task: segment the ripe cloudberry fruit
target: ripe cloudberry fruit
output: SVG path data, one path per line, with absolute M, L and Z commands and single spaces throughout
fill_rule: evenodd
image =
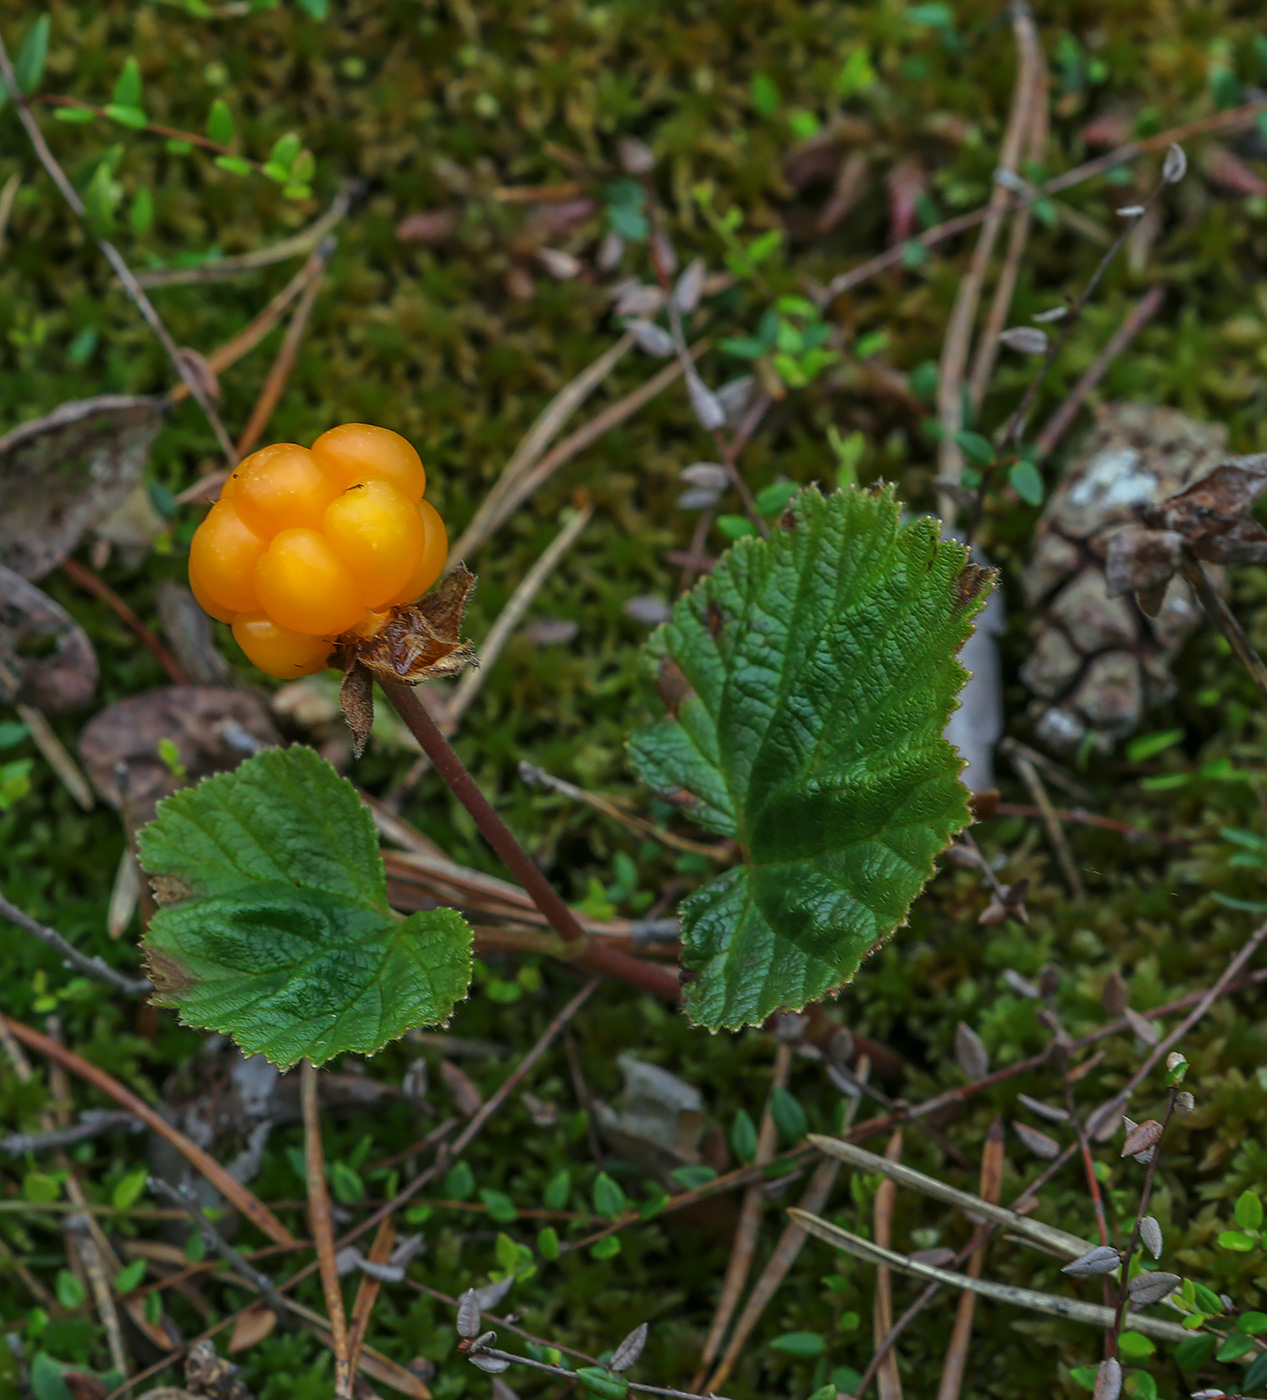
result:
M 289 679 L 321 670 L 328 664 L 336 639 L 345 633 L 373 634 L 393 607 L 411 603 L 429 589 L 442 572 L 448 551 L 447 533 L 439 513 L 425 500 L 426 474 L 417 452 L 403 437 L 384 428 L 347 423 L 323 433 L 310 449 L 286 442 L 263 448 L 241 462 L 226 482 L 220 497 L 195 533 L 190 553 L 190 583 L 196 599 L 210 615 L 230 624 L 247 658 L 268 674 Z

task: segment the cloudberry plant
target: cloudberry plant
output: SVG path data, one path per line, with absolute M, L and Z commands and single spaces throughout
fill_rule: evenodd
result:
M 226 482 L 219 499 L 195 533 L 190 554 L 190 583 L 196 599 L 210 615 L 231 625 L 236 639 L 251 662 L 270 675 L 290 679 L 326 668 L 338 637 L 351 632 L 366 638 L 381 629 L 393 608 L 414 601 L 438 579 L 448 553 L 447 531 L 436 509 L 423 499 L 427 475 L 417 452 L 402 436 L 385 428 L 353 423 L 329 429 L 309 449 L 289 442 L 264 447 L 241 462 Z

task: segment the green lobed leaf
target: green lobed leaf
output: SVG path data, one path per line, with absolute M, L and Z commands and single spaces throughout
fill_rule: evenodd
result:
M 351 785 L 312 750 L 300 746 L 258 753 L 233 772 L 216 775 L 165 800 L 138 838 L 142 865 L 151 875 L 163 877 L 165 903 L 152 921 L 144 942 L 159 1005 L 178 1007 L 183 1023 L 231 1035 L 246 1053 L 262 1053 L 284 1068 L 307 1056 L 317 1064 L 343 1052 L 371 1053 L 418 1025 L 442 1022 L 467 992 L 471 974 L 471 930 L 456 910 L 435 908 L 401 920 L 388 908 L 385 873 L 371 818 Z
M 959 758 L 942 733 L 967 675 L 955 657 L 983 600 L 985 576 L 970 567 L 963 546 L 939 539 L 937 522 L 923 518 L 901 528 L 894 490 L 840 490 L 825 498 L 812 487 L 798 494 L 769 540 L 743 539 L 684 597 L 647 645 L 672 713 L 630 739 L 631 756 L 645 782 L 682 804 L 698 824 L 738 842 L 743 861 L 687 898 L 681 908 L 688 1013 L 709 1029 L 758 1023 L 780 1007 L 799 1008 L 848 982 L 868 952 L 894 932 L 932 871 L 934 858 L 970 820 Z

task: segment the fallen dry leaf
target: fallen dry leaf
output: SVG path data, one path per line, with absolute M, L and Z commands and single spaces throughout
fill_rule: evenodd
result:
M 97 658 L 85 632 L 64 609 L 38 587 L 10 569 L 0 566 L 0 702 L 8 705 L 27 704 L 47 713 L 62 713 L 83 707 L 92 699 L 98 680 Z M 45 655 L 22 654 L 34 643 L 53 649 Z
M 49 414 L 21 425 L 0 438 L 0 563 L 29 579 L 38 579 L 69 557 L 85 534 L 120 508 L 140 481 L 151 444 L 161 424 L 163 400 L 153 397 L 109 395 L 65 403 Z

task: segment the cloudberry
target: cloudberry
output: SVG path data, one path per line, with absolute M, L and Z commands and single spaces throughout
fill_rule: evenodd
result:
M 268 674 L 289 679 L 324 669 L 340 634 L 373 631 L 385 615 L 381 610 L 414 601 L 431 587 L 442 571 L 449 547 L 444 523 L 433 505 L 422 499 L 427 476 L 416 450 L 399 434 L 367 424 L 346 424 L 323 433 L 310 449 L 286 442 L 263 448 L 241 462 L 226 482 L 220 498 L 195 533 L 190 553 L 190 583 L 196 599 L 213 617 L 230 624 L 247 658 Z

